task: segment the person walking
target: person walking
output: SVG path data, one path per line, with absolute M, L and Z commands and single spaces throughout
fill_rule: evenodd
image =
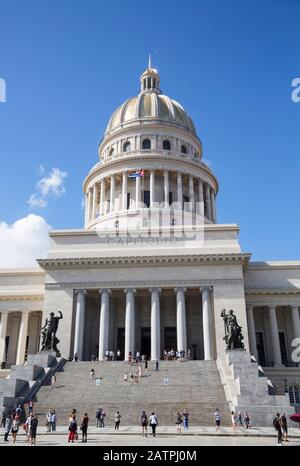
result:
M 280 413 L 277 413 L 276 416 L 273 421 L 273 426 L 275 430 L 277 433 L 277 446 L 282 446 L 282 429 L 280 419 Z
M 176 421 L 175 423 L 177 427 L 177 431 L 180 435 L 181 434 L 182 422 L 182 417 L 178 411 L 176 417 Z
M 148 418 L 145 411 L 142 411 L 142 413 L 140 419 L 140 424 L 142 427 L 142 436 L 145 437 L 143 436 L 147 437 L 147 430 L 148 422 Z
M 214 414 L 214 416 L 216 427 L 216 432 L 219 432 L 220 431 L 221 421 L 221 416 L 218 409 L 217 408 Z
M 78 362 L 78 355 L 76 352 L 74 355 L 74 362 Z
M 183 418 L 183 422 L 184 430 L 185 431 L 189 430 L 189 414 L 185 408 L 182 414 Z
M 144 368 L 145 368 L 145 372 L 147 372 L 148 368 L 148 361 L 149 360 L 145 359 Z
M 4 441 L 8 441 L 8 437 L 12 427 L 13 421 L 14 418 L 12 414 L 8 416 L 5 421 L 4 439 Z
M 156 360 L 155 365 L 156 371 L 158 371 L 159 367 L 159 362 L 160 361 Z
M 250 419 L 250 418 L 247 411 L 246 411 L 244 415 L 244 425 L 246 429 L 251 428 Z
M 236 433 L 237 431 L 237 417 L 235 412 L 233 410 L 231 413 L 231 417 L 232 429 L 233 433 Z
M 33 413 L 30 413 L 30 414 L 26 420 L 25 425 L 24 423 L 24 428 L 26 432 L 27 440 L 27 444 L 30 445 L 30 432 L 31 424 L 33 417 Z
M 288 430 L 287 419 L 285 413 L 282 413 L 281 417 L 280 415 L 280 420 L 282 432 L 282 440 L 288 442 Z
M 14 419 L 13 419 L 11 428 L 11 432 L 13 439 L 13 443 L 17 442 L 16 441 L 17 434 L 19 430 L 20 422 L 20 417 L 17 415 L 15 415 Z
M 68 442 L 73 442 L 77 435 L 77 425 L 76 416 L 74 413 L 71 417 L 71 418 L 68 429 L 69 431 Z
M 100 428 L 104 428 L 105 426 L 104 422 L 106 415 L 103 409 L 101 409 L 100 418 Z
M 93 382 L 95 376 L 95 372 L 93 368 L 92 368 L 90 372 L 90 378 Z
M 156 429 L 158 425 L 158 419 L 154 412 L 153 411 L 150 417 L 150 425 L 152 429 L 152 436 L 155 437 L 156 437 Z
M 237 417 L 238 424 L 240 427 L 244 427 L 242 417 L 242 413 L 240 412 L 238 412 L 238 419 Z
M 96 414 L 96 427 L 100 427 L 100 418 L 102 409 L 100 408 L 98 408 Z
M 37 431 L 38 421 L 37 417 L 33 414 L 32 415 L 31 420 L 29 428 L 29 435 L 28 433 L 29 441 L 29 445 L 34 446 L 36 445 L 36 437 Z
M 121 357 L 121 353 L 119 349 L 117 351 L 117 360 L 119 361 Z
M 54 409 L 51 414 L 51 430 L 52 432 L 56 432 L 57 416 L 56 412 L 55 411 Z
M 82 434 L 82 442 L 87 442 L 87 433 L 89 418 L 87 413 L 85 413 L 84 416 L 81 421 L 81 425 L 80 427 Z
M 123 379 L 125 386 L 127 384 L 128 378 L 127 371 L 126 373 L 124 373 Z
M 115 415 L 115 430 L 119 430 L 120 423 L 121 419 L 121 416 L 119 411 L 117 411 Z
M 51 378 L 51 386 L 54 386 L 56 382 L 56 376 L 54 373 Z
M 47 432 L 51 432 L 51 428 L 52 416 L 52 412 L 50 409 L 47 414 L 46 419 Z

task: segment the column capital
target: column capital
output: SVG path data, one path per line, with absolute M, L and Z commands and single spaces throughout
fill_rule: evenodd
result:
M 85 295 L 87 294 L 87 290 L 85 289 L 74 289 L 74 294 L 77 295 L 80 293 L 83 293 Z
M 153 288 L 149 288 L 149 292 L 151 293 L 155 291 L 156 291 L 160 294 L 162 290 L 161 288 L 155 287 L 151 287 Z
M 203 286 L 199 288 L 200 293 L 201 292 L 206 291 L 211 292 L 209 291 L 213 291 L 213 286 Z
M 127 292 L 133 292 L 133 294 L 136 294 L 136 289 L 132 288 L 127 288 L 129 289 L 124 289 L 124 293 L 127 294 Z
M 111 289 L 105 288 L 101 289 L 98 290 L 98 291 L 100 295 L 103 293 L 108 292 L 106 293 L 111 294 Z
M 186 287 L 178 287 L 174 288 L 174 293 L 176 293 L 180 291 L 183 291 L 184 293 L 188 290 L 187 289 Z
M 294 305 L 290 305 L 291 310 L 292 309 L 296 309 L 299 310 L 300 305 L 298 304 L 299 305 L 296 304 L 292 304 Z

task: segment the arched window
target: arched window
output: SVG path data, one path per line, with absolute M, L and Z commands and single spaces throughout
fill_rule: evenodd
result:
M 123 148 L 123 152 L 129 152 L 131 147 L 130 141 L 129 143 L 128 141 L 124 143 Z
M 151 149 L 151 141 L 148 139 L 144 139 L 142 143 L 142 149 Z
M 300 404 L 300 390 L 299 386 L 295 385 L 293 385 L 289 387 L 289 395 L 290 403 L 291 405 Z
M 114 153 L 114 148 L 111 148 L 109 152 L 109 156 L 112 156 Z
M 186 154 L 187 154 L 187 150 L 185 145 L 182 145 L 181 148 L 181 153 Z
M 171 149 L 171 145 L 169 140 L 164 140 L 163 143 L 163 150 L 165 150 L 170 151 Z

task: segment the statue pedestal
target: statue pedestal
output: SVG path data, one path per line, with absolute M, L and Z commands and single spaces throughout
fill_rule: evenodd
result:
M 287 416 L 294 412 L 294 408 L 290 406 L 288 395 L 274 395 L 274 388 L 271 382 L 265 375 L 261 368 L 259 368 L 257 362 L 251 356 L 249 352 L 242 349 L 234 349 L 232 350 L 227 350 L 224 357 L 218 358 L 217 362 L 222 382 L 224 386 L 225 394 L 231 410 L 237 412 L 243 412 L 247 411 L 251 419 L 252 425 L 259 426 L 272 426 L 272 422 L 274 417 L 277 412 L 285 412 Z

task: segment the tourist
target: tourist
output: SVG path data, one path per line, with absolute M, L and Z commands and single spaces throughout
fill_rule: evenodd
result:
M 29 400 L 28 402 L 28 406 L 29 416 L 33 411 L 33 407 L 34 405 L 32 400 Z
M 150 421 L 149 422 L 152 429 L 152 436 L 155 437 L 156 437 L 156 428 L 158 424 L 158 420 L 157 417 L 153 411 L 150 417 Z
M 177 425 L 177 433 L 178 431 L 180 435 L 181 434 L 182 422 L 182 417 L 178 411 L 176 416 L 176 420 L 175 424 Z
M 115 430 L 119 430 L 120 423 L 121 417 L 120 413 L 118 410 L 115 415 Z
M 135 374 L 131 373 L 130 378 L 132 385 L 134 382 L 134 375 Z
M 189 414 L 186 410 L 185 408 L 182 414 L 183 418 L 184 431 L 185 430 L 186 432 L 189 428 Z
M 244 414 L 244 426 L 246 429 L 251 428 L 250 419 L 250 418 L 247 411 Z
M 46 422 L 47 432 L 51 432 L 51 428 L 52 416 L 52 412 L 53 411 L 49 410 L 46 417 Z
M 280 413 L 277 413 L 277 414 L 273 421 L 273 426 L 275 430 L 276 432 L 277 430 L 277 446 L 282 446 L 282 429 L 280 419 Z
M 157 361 L 156 359 L 155 365 L 156 371 L 158 371 L 159 365 L 158 359 Z
M 117 360 L 120 360 L 121 356 L 121 353 L 119 349 L 117 351 Z
M 74 355 L 74 361 L 77 362 L 78 360 L 78 355 L 76 352 Z
M 92 368 L 90 372 L 90 378 L 93 382 L 95 376 L 95 372 L 93 368 Z
M 106 350 L 105 355 L 105 360 L 108 361 L 109 359 L 109 350 Z
M 142 376 L 142 367 L 143 366 L 139 365 L 138 370 L 138 375 L 140 379 Z
M 240 427 L 244 427 L 243 425 L 242 414 L 241 412 L 238 412 L 238 423 Z
M 87 413 L 85 413 L 83 419 L 82 417 L 80 429 L 82 433 L 82 442 L 87 442 L 87 433 L 89 418 Z
M 281 417 L 280 415 L 280 421 L 282 432 L 283 435 L 282 440 L 288 442 L 288 430 L 287 419 L 285 413 L 282 413 Z
M 134 381 L 137 385 L 139 381 L 139 374 L 137 371 L 134 375 Z
M 123 379 L 125 386 L 127 384 L 128 378 L 127 371 L 126 373 L 124 373 Z
M 12 427 L 14 416 L 13 418 L 13 414 L 12 414 L 8 416 L 5 421 L 4 441 L 8 441 L 8 437 Z
M 30 443 L 30 430 L 31 424 L 33 417 L 33 413 L 30 413 L 30 414 L 26 420 L 26 421 L 23 427 L 26 432 L 27 438 L 27 442 L 29 446 Z
M 103 409 L 101 409 L 100 418 L 100 428 L 104 428 L 105 427 L 104 422 L 104 418 L 105 420 L 106 415 Z
M 68 441 L 73 443 L 75 438 L 77 438 L 77 425 L 76 416 L 74 413 L 71 417 L 71 418 L 68 429 L 69 430 Z
M 145 360 L 145 365 L 144 363 L 145 372 L 147 372 L 148 368 L 148 362 L 146 358 Z
M 56 432 L 57 416 L 56 412 L 55 411 L 54 409 L 51 414 L 51 428 L 52 432 Z
M 130 350 L 128 353 L 128 359 L 127 357 L 128 364 L 131 364 L 132 360 L 132 353 Z
M 143 436 L 147 437 L 147 430 L 148 422 L 148 418 L 145 412 L 146 411 L 142 411 L 142 413 L 140 419 L 140 424 L 142 427 L 142 436 L 145 437 Z
M 220 431 L 221 421 L 221 417 L 218 409 L 217 408 L 214 414 L 214 416 L 216 427 L 216 432 Z
M 21 417 L 22 412 L 22 408 L 20 404 L 18 404 L 15 410 L 15 415 L 19 417 Z
M 102 408 L 98 408 L 96 414 L 96 427 L 100 427 L 100 419 Z
M 16 437 L 19 430 L 20 422 L 20 417 L 17 415 L 15 415 L 14 419 L 13 419 L 11 428 L 11 432 L 13 439 L 13 443 L 17 442 L 16 441 Z
M 231 411 L 231 418 L 232 428 L 233 432 L 237 433 L 237 417 L 235 412 L 233 411 Z
M 53 386 L 56 382 L 56 376 L 54 373 L 51 378 L 51 386 Z
M 29 439 L 29 443 L 31 446 L 35 446 L 36 444 L 36 437 L 37 431 L 38 421 L 37 417 L 33 414 L 32 413 L 31 421 L 29 427 L 29 431 L 28 435 Z

